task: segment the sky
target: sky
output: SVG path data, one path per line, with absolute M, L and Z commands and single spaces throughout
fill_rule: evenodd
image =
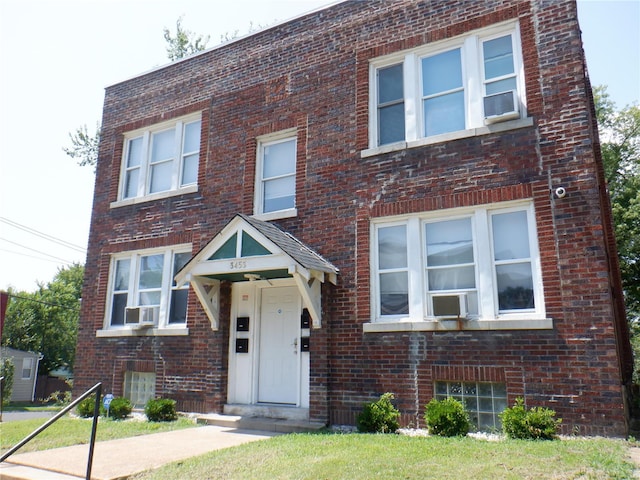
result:
M 219 2 L 198 0 L 1 0 L 0 5 L 0 290 L 32 291 L 52 280 L 58 269 L 75 262 L 84 263 L 89 232 L 94 179 L 93 168 L 79 166 L 62 149 L 71 146 L 69 134 L 84 124 L 91 133 L 100 121 L 105 87 L 168 63 L 163 36 L 164 27 L 175 33 L 175 22 L 183 14 L 182 28 L 210 37 L 209 47 L 219 44 L 221 36 L 238 31 L 241 36 L 253 25 L 271 25 L 335 2 L 328 0 L 239 0 Z M 592 85 L 607 85 L 612 100 L 620 107 L 640 101 L 640 0 L 578 0 L 578 12 Z

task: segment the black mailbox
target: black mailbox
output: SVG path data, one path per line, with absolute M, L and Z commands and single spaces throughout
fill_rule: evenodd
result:
M 249 324 L 250 318 L 248 317 L 238 317 L 236 320 L 236 331 L 242 331 L 244 332 L 249 331 Z
M 310 344 L 310 337 L 302 337 L 301 340 L 301 352 L 309 352 Z
M 304 308 L 301 315 L 301 328 L 304 329 L 310 328 L 310 314 L 307 308 Z
M 236 339 L 236 353 L 248 353 L 249 339 Z

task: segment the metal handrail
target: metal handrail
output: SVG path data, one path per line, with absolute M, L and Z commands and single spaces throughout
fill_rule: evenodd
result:
M 44 424 L 29 435 L 16 445 L 6 452 L 0 458 L 0 462 L 3 462 L 23 446 L 30 441 L 76 406 L 87 397 L 96 392 L 96 400 L 94 410 L 91 435 L 89 448 L 88 461 L 86 475 L 86 480 L 90 480 L 93 458 L 98 419 L 100 411 L 100 400 L 102 389 L 102 383 L 98 383 L 91 388 L 55 415 Z

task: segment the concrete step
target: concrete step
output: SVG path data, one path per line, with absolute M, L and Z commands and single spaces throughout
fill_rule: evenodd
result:
M 0 463 L 0 479 L 5 480 L 77 480 L 85 477 L 79 477 L 36 468 L 22 465 L 14 464 L 8 462 Z
M 202 424 L 213 425 L 222 427 L 246 430 L 251 430 L 282 433 L 302 433 L 318 431 L 325 427 L 323 423 L 297 419 L 284 419 L 264 417 L 235 415 L 217 414 L 206 414 L 197 417 L 197 423 Z

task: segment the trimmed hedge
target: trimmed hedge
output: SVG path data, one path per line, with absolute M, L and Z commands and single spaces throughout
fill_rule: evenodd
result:
M 161 398 L 159 399 L 150 399 L 145 406 L 145 413 L 149 421 L 160 422 L 175 421 L 178 417 L 176 409 L 176 400 Z
M 399 427 L 399 421 L 400 413 L 393 405 L 391 401 L 394 397 L 393 393 L 386 392 L 377 401 L 365 404 L 362 411 L 357 418 L 357 427 L 359 432 L 374 433 L 394 433 Z
M 556 413 L 554 410 L 542 407 L 534 407 L 530 409 L 526 409 L 523 398 L 517 398 L 513 407 L 505 409 L 500 415 L 504 433 L 508 438 L 518 439 L 551 440 L 557 438 L 557 432 L 563 419 L 555 419 Z
M 433 399 L 426 405 L 424 416 L 428 430 L 430 434 L 448 437 L 459 436 L 464 436 L 470 431 L 470 421 L 469 416 L 463 404 L 459 401 L 451 397 L 441 400 Z

